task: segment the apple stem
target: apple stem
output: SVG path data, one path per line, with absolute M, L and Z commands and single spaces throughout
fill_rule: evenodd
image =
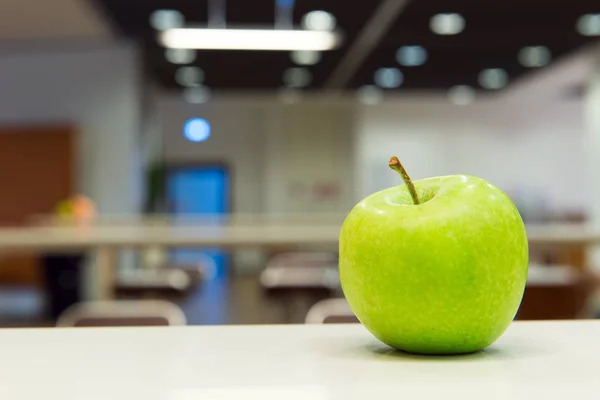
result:
M 416 189 L 411 179 L 403 166 L 397 157 L 394 156 L 389 159 L 389 167 L 393 170 L 399 173 L 408 188 L 413 201 L 415 205 L 419 205 L 420 203 Z

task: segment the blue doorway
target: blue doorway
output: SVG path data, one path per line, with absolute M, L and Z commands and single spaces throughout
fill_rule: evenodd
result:
M 229 213 L 230 205 L 230 177 L 228 169 L 224 166 L 218 165 L 194 165 L 170 169 L 167 175 L 166 198 L 169 209 L 174 215 L 176 223 L 187 224 L 186 217 L 195 216 L 223 216 Z M 211 262 L 215 270 L 208 273 L 214 277 L 223 276 L 227 271 L 228 257 L 226 253 L 216 248 L 208 249 L 180 249 L 172 251 L 171 258 L 175 263 L 197 263 L 207 259 Z

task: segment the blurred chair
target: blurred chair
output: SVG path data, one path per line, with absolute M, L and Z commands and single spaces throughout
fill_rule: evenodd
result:
M 204 254 L 199 254 L 194 256 L 194 260 L 190 262 L 179 263 L 175 262 L 165 262 L 162 267 L 168 270 L 173 270 L 182 271 L 188 275 L 191 287 L 196 287 L 200 285 L 204 279 L 213 279 L 218 273 L 218 267 L 214 259 L 208 255 Z
M 278 254 L 270 259 L 265 269 L 260 276 L 260 284 L 267 294 L 280 299 L 284 305 L 286 314 L 285 318 L 287 322 L 297 323 L 303 321 L 308 309 L 317 302 L 330 297 L 340 289 L 339 276 L 337 266 L 337 255 L 330 253 L 289 253 L 285 254 Z
M 322 288 L 326 290 L 337 290 L 340 286 L 336 255 L 332 253 L 287 253 L 276 255 L 269 260 L 265 269 L 261 274 L 260 278 L 260 282 L 263 288 L 268 289 L 279 289 L 284 288 L 288 289 L 301 288 Z
M 154 300 L 128 301 L 110 301 L 88 302 L 73 305 L 60 316 L 57 322 L 57 327 L 107 327 L 130 326 L 171 326 L 186 325 L 186 318 L 182 310 L 175 304 L 165 301 Z
M 152 246 L 142 250 L 141 254 L 142 258 L 141 264 L 143 270 L 158 270 L 164 268 L 175 270 L 180 270 L 188 274 L 192 286 L 199 284 L 206 272 L 210 270 L 214 263 L 213 259 L 204 255 L 199 255 L 198 260 L 194 260 L 194 262 L 181 264 L 179 263 L 172 263 L 169 259 L 169 251 L 161 246 Z
M 338 257 L 336 253 L 328 252 L 299 252 L 286 252 L 278 253 L 270 257 L 270 261 L 274 264 L 281 266 L 296 266 L 300 262 L 304 266 L 315 266 L 319 267 L 325 264 L 330 264 L 337 265 L 338 261 Z
M 182 294 L 188 291 L 191 286 L 190 278 L 184 271 L 167 269 L 147 269 L 139 268 L 134 270 L 125 272 L 120 275 L 117 282 L 117 289 L 118 293 L 129 296 L 144 296 L 148 294 Z
M 168 260 L 167 252 L 161 248 L 156 247 L 147 249 L 142 252 L 142 266 L 123 274 L 118 278 L 117 290 L 124 295 L 141 296 L 154 293 L 163 294 L 185 294 L 199 286 L 205 278 L 215 275 L 217 267 L 213 259 L 207 256 L 200 256 L 196 262 L 186 263 L 173 263 Z
M 351 309 L 345 298 L 336 298 L 334 299 L 328 299 L 320 301 L 311 307 L 306 316 L 305 323 L 308 324 L 343 323 L 358 323 L 359 321 Z

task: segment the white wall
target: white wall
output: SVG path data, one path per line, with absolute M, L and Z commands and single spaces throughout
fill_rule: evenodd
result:
M 387 169 L 387 160 L 392 155 L 398 155 L 413 178 L 461 173 L 479 176 L 489 180 L 511 194 L 518 196 L 538 194 L 546 201 L 546 206 L 552 210 L 585 210 L 587 192 L 585 152 L 585 139 L 582 116 L 582 105 L 580 101 L 559 100 L 533 110 L 522 105 L 514 106 L 504 101 L 484 100 L 467 107 L 454 106 L 441 97 L 395 100 L 376 107 L 363 107 L 361 111 L 356 157 L 363 173 L 358 177 L 364 195 L 401 182 L 399 177 Z
M 390 155 L 398 155 L 415 179 L 431 176 L 462 173 L 480 176 L 496 184 L 513 196 L 534 202 L 543 201 L 548 212 L 581 211 L 587 209 L 586 139 L 583 124 L 583 105 L 581 99 L 569 100 L 556 96 L 553 100 L 529 105 L 510 101 L 500 96 L 482 99 L 469 106 L 461 107 L 450 104 L 445 96 L 428 96 L 395 97 L 378 106 L 358 106 L 355 101 L 323 102 L 314 99 L 295 106 L 285 106 L 256 97 L 251 101 L 240 98 L 214 101 L 202 106 L 187 105 L 177 97 L 163 95 L 160 108 L 167 162 L 226 161 L 232 166 L 234 173 L 234 210 L 239 212 L 295 213 L 310 212 L 342 213 L 369 193 L 400 183 L 399 177 L 386 166 Z M 319 204 L 293 194 L 292 186 L 308 186 L 318 181 L 339 182 L 342 194 L 338 200 Z M 199 116 L 209 119 L 213 126 L 213 135 L 207 142 L 195 144 L 187 141 L 182 134 L 183 125 L 188 118 Z
M 233 211 L 241 213 L 277 213 L 332 212 L 345 211 L 353 202 L 353 164 L 350 159 L 353 154 L 354 137 L 352 112 L 347 106 L 334 105 L 304 104 L 285 106 L 272 99 L 253 98 L 248 100 L 240 97 L 216 99 L 204 105 L 191 105 L 184 102 L 177 95 L 163 95 L 158 98 L 161 126 L 164 137 L 164 154 L 167 163 L 172 164 L 191 162 L 225 162 L 230 166 L 233 178 Z M 183 135 L 183 127 L 188 118 L 204 117 L 212 124 L 212 135 L 206 142 L 190 143 Z M 310 190 L 315 185 L 329 182 L 339 184 L 340 192 L 336 199 L 318 202 L 312 201 Z M 306 188 L 298 196 L 292 186 Z M 336 163 L 347 162 L 346 168 L 337 168 Z
M 102 213 L 134 213 L 140 210 L 142 175 L 140 153 L 138 142 L 140 125 L 139 73 L 136 50 L 128 45 L 105 44 L 70 50 L 52 51 L 50 43 L 42 49 L 27 48 L 27 52 L 11 53 L 0 48 L 0 124 L 29 124 L 58 122 L 75 124 L 78 130 L 78 187 L 80 191 L 92 197 Z
M 203 105 L 193 105 L 186 103 L 177 96 L 159 96 L 160 121 L 164 139 L 164 156 L 167 163 L 171 164 L 199 162 L 208 163 L 212 162 L 225 163 L 229 166 L 233 183 L 233 211 L 241 213 L 254 213 L 262 211 L 264 148 L 266 125 L 266 114 L 264 109 L 247 104 L 237 104 L 213 102 Z M 191 143 L 183 136 L 183 128 L 186 121 L 198 117 L 206 118 L 211 124 L 212 135 L 207 141 L 199 143 Z
M 273 125 L 268 131 L 265 170 L 265 184 L 266 206 L 268 211 L 275 214 L 332 213 L 347 212 L 354 204 L 354 173 L 355 165 L 353 161 L 355 139 L 353 107 L 342 104 L 321 104 L 310 102 L 301 105 L 272 107 L 269 114 Z M 323 188 L 335 191 L 324 197 L 318 194 Z

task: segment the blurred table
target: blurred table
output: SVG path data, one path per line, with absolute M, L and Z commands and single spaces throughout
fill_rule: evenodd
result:
M 17 252 L 47 252 L 92 251 L 95 255 L 95 262 L 90 271 L 88 282 L 88 299 L 110 299 L 113 286 L 115 261 L 119 250 L 133 248 L 144 248 L 158 246 L 166 248 L 187 247 L 192 248 L 217 247 L 229 250 L 249 248 L 274 249 L 280 248 L 337 251 L 340 223 L 330 218 L 321 224 L 313 220 L 303 223 L 297 221 L 243 220 L 225 223 L 219 220 L 199 222 L 195 225 L 186 224 L 178 225 L 171 225 L 154 221 L 139 220 L 126 223 L 95 223 L 89 226 L 65 225 L 55 225 L 21 228 L 0 228 L 0 255 Z M 593 244 L 600 244 L 600 232 L 594 231 L 580 225 L 528 226 L 528 233 L 531 246 L 585 246 Z
M 594 398 L 597 391 L 597 372 L 600 368 L 600 322 L 516 322 L 496 344 L 485 351 L 469 355 L 438 357 L 412 355 L 393 351 L 377 341 L 360 325 L 208 327 L 0 330 L 0 394 L 2 398 L 19 400 L 108 399 L 182 400 L 193 399 L 229 400 L 250 399 L 323 400 L 379 398 L 468 400 L 493 399 L 513 400 L 582 398 Z
M 79 250 L 105 246 L 114 247 L 144 247 L 157 245 L 167 247 L 194 247 L 253 248 L 259 247 L 264 248 L 284 246 L 308 246 L 328 249 L 337 249 L 338 238 L 341 224 L 337 223 L 320 223 L 304 224 L 296 223 L 268 224 L 264 223 L 223 225 L 218 223 L 202 225 L 159 225 L 142 222 L 120 225 L 54 226 L 15 228 L 0 228 L 0 251 L 15 250 Z M 600 232 L 580 225 L 533 225 L 527 227 L 530 246 L 559 246 L 600 244 Z
M 274 249 L 281 248 L 306 248 L 337 251 L 337 240 L 339 232 L 339 224 L 321 226 L 303 225 L 223 225 L 218 222 L 201 225 L 169 226 L 141 221 L 137 223 L 123 224 L 102 224 L 87 226 L 50 226 L 19 228 L 0 228 L 0 256 L 16 252 L 71 252 L 92 251 L 94 259 L 86 275 L 85 296 L 88 300 L 105 300 L 113 297 L 116 261 L 119 251 L 125 249 L 138 249 L 156 246 L 167 248 L 194 248 L 217 247 L 228 250 L 248 248 Z
M 122 247 L 129 248 L 154 246 L 175 247 L 221 247 L 226 249 L 253 248 L 264 248 L 284 246 L 307 246 L 331 249 L 337 249 L 337 244 L 340 225 L 301 225 L 267 226 L 262 225 L 244 226 L 155 226 L 142 223 L 122 226 L 85 226 L 10 228 L 0 229 L 0 251 L 33 250 L 38 251 L 47 250 L 72 251 L 103 247 Z

